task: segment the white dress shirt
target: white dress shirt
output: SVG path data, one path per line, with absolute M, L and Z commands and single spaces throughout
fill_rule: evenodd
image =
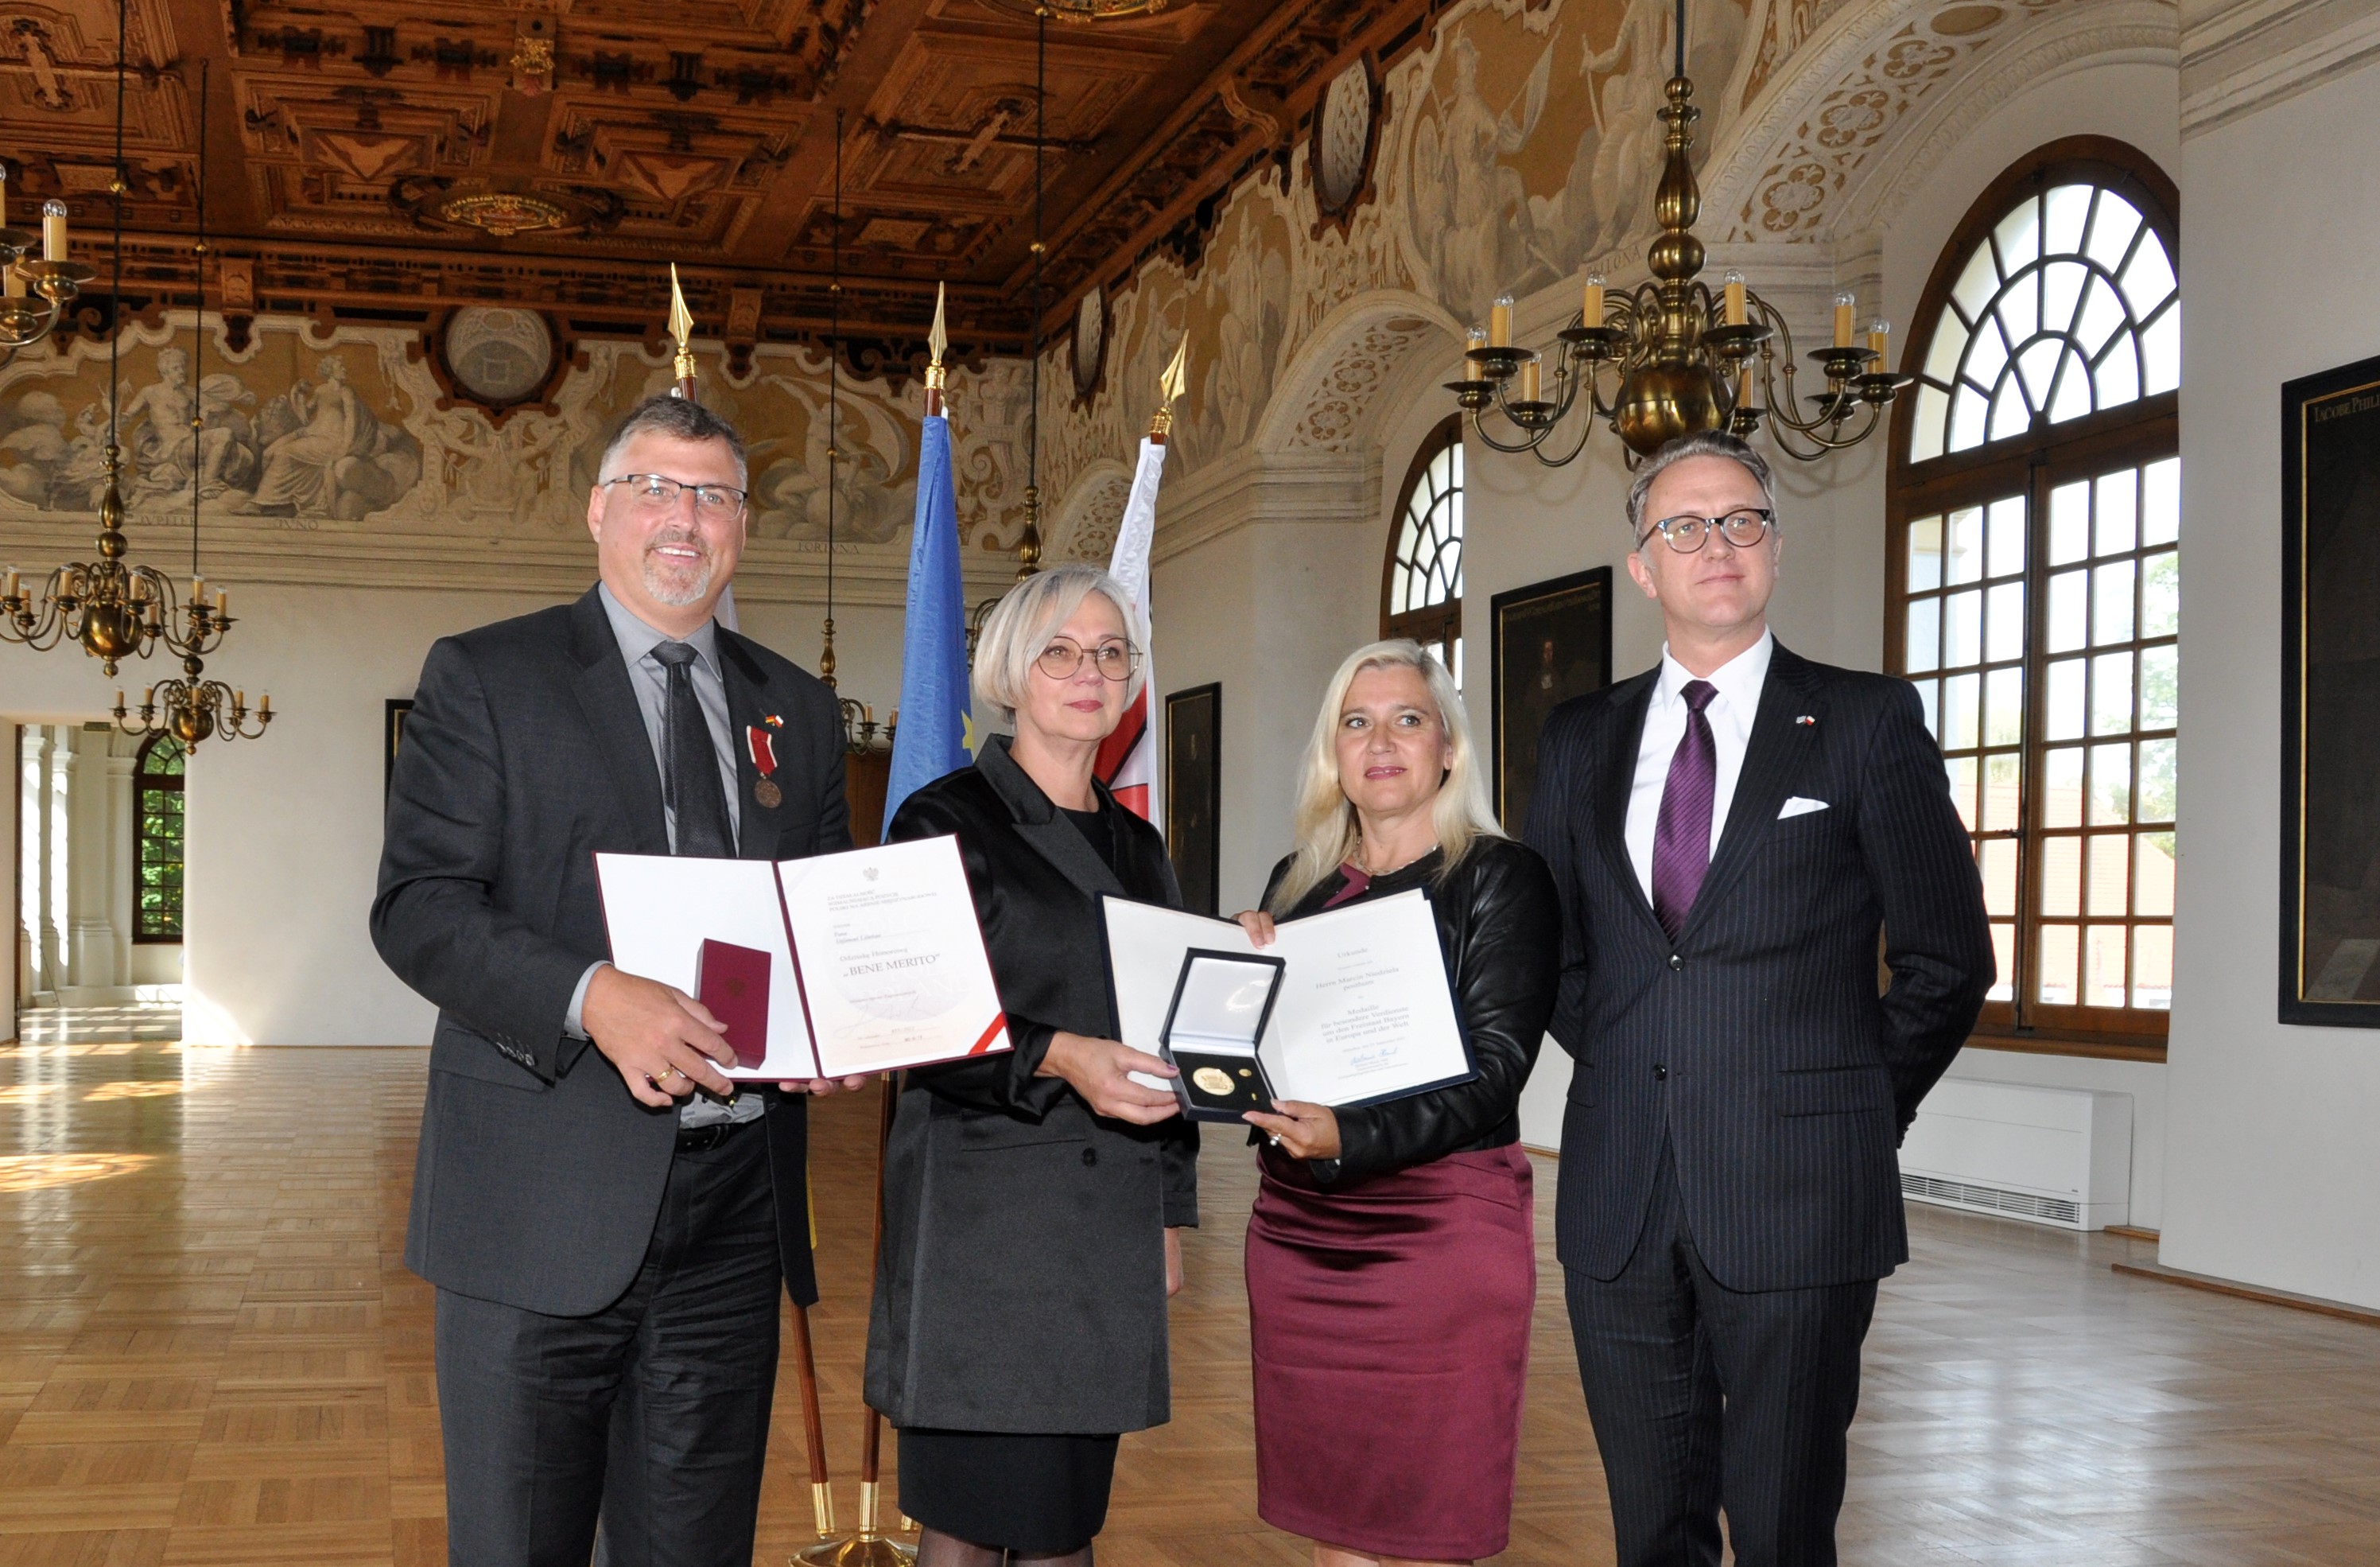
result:
M 653 654 L 654 649 L 671 638 L 638 617 L 602 585 L 598 593 L 625 661 L 658 767 L 665 779 L 672 760 L 662 750 L 668 706 L 668 670 Z M 699 655 L 690 666 L 690 681 L 720 763 L 731 832 L 740 832 L 740 783 L 714 621 L 707 622 L 684 639 Z M 680 1125 L 692 1128 L 721 1121 L 748 1122 L 765 1112 L 760 1097 L 738 1094 L 723 1103 L 698 1093 L 680 1104 Z M 583 972 L 565 1014 L 565 1033 L 573 1038 L 587 1038 L 582 1016 L 587 990 L 595 973 L 606 965 L 599 960 Z M 663 790 L 664 828 L 674 851 L 676 836 L 675 814 Z
M 1714 739 L 1716 766 L 1710 846 L 1714 853 L 1721 837 L 1752 731 L 1774 649 L 1773 634 L 1765 631 L 1757 642 L 1705 678 L 1695 676 L 1671 656 L 1665 642 L 1659 677 L 1649 699 L 1626 818 L 1624 837 L 1631 863 L 1649 900 L 1653 894 L 1653 863 L 1659 811 L 1672 759 L 1684 735 L 1690 711 L 1682 691 L 1692 679 L 1706 678 L 1717 693 L 1705 711 Z

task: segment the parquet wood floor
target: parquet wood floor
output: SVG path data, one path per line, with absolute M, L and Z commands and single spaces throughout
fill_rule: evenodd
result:
M 401 1268 L 401 1242 L 425 1056 L 420 1051 L 203 1050 L 144 1043 L 0 1047 L 0 1567 L 266 1567 L 277 1563 L 422 1567 L 443 1561 L 442 1486 L 427 1288 Z M 1914 1261 L 1883 1288 L 1855 1445 L 1843 1559 L 1858 1567 L 2370 1567 L 2380 1562 L 2380 1338 L 2371 1327 L 2115 1276 L 2110 1260 L 2154 1256 L 2147 1245 L 1916 1209 Z M 1207 1224 L 1186 1249 L 1190 1283 L 1175 1312 L 1175 1421 L 1125 1441 L 1102 1567 L 1292 1567 L 1304 1550 L 1255 1518 L 1239 1249 L 1253 1183 L 1246 1151 L 1219 1137 L 1206 1156 Z M 1592 1566 L 1611 1560 L 1599 1473 L 1574 1374 L 1547 1238 L 1512 1562 Z M 841 1511 L 854 1512 L 873 1095 L 821 1106 L 816 1155 L 825 1299 L 814 1316 Z M 782 1381 L 759 1561 L 776 1567 L 810 1536 L 795 1389 Z M 1539 1161 L 1540 1235 L 1550 1209 L 1553 1170 Z

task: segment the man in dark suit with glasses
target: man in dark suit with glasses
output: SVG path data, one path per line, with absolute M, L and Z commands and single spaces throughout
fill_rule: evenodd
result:
M 735 429 L 693 401 L 661 395 L 630 410 L 609 443 L 588 503 L 601 582 L 575 602 L 439 640 L 427 658 L 392 783 L 372 936 L 388 966 L 438 1008 L 407 1242 L 406 1263 L 436 1286 L 436 1367 L 445 1459 L 449 1560 L 459 1567 L 586 1567 L 600 1517 L 609 1567 L 749 1567 L 774 1379 L 780 1291 L 812 1303 L 803 1094 L 827 1083 L 737 1089 L 718 1069 L 735 1061 L 715 1017 L 685 992 L 613 969 L 593 867 L 597 851 L 777 860 L 848 848 L 843 735 L 835 698 L 822 683 L 713 618 L 746 541 L 746 456 Z
M 1526 837 L 1554 870 L 1565 911 L 1564 972 L 1552 1032 L 1576 1061 L 1564 1122 L 1556 1229 L 1585 1391 L 1607 1473 L 1620 1567 L 1718 1567 L 1721 1512 L 1740 1567 L 1831 1565 L 1862 1350 L 1881 1279 L 1908 1257 L 1895 1150 L 1921 1099 L 1962 1045 L 1996 971 L 1978 876 L 1915 690 L 1900 680 L 1814 663 L 1778 645 L 1766 621 L 1781 547 L 1767 463 L 1735 437 L 1709 432 L 1673 442 L 1638 468 L 1629 498 L 1632 578 L 1661 609 L 1667 638 L 1659 667 L 1556 710 L 1545 727 Z M 1878 934 L 1891 983 L 1879 996 Z

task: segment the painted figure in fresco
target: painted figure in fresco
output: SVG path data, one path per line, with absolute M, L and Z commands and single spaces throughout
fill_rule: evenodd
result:
M 913 510 L 913 489 L 894 490 L 892 482 L 902 448 L 898 433 L 881 412 L 856 397 L 839 404 L 840 451 L 834 465 L 834 528 L 838 543 L 891 541 Z M 751 496 L 753 530 L 760 537 L 823 542 L 828 526 L 829 426 L 825 408 L 795 377 L 771 374 L 764 383 L 783 392 L 802 408 L 806 417 L 802 456 L 781 455 L 757 468 Z M 766 440 L 754 443 L 755 464 L 780 442 Z
M 200 415 L 203 427 L 198 437 L 200 496 L 211 501 L 230 494 L 244 495 L 253 490 L 261 468 L 261 455 L 253 423 L 242 409 L 256 397 L 234 373 L 218 372 L 204 377 L 200 383 Z
M 346 361 L 334 354 L 319 358 L 315 383 L 298 383 L 264 409 L 261 419 L 266 437 L 261 475 L 249 510 L 305 519 L 357 520 L 387 507 L 413 486 L 420 473 L 419 446 L 401 430 L 380 421 L 351 383 Z
M 200 432 L 191 427 L 200 394 L 188 383 L 189 358 L 185 349 L 167 346 L 157 352 L 157 380 L 134 390 L 121 407 L 118 417 L 119 435 L 127 456 L 128 500 L 137 506 L 188 491 L 196 473 Z
M 106 403 L 95 400 L 79 410 L 75 420 L 77 433 L 69 443 L 67 453 L 52 476 L 48 503 L 49 509 L 79 512 L 95 512 L 105 487 L 105 451 L 109 438 Z
M 1223 409 L 1226 443 L 1235 448 L 1250 439 L 1271 392 L 1274 363 L 1284 331 L 1290 264 L 1283 249 L 1272 242 L 1277 236 L 1268 225 L 1248 225 L 1260 238 L 1254 254 L 1244 254 L 1226 269 L 1223 285 L 1224 311 L 1217 326 L 1218 354 L 1210 373 L 1215 379 L 1208 402 Z
M 37 507 L 49 508 L 55 477 L 67 460 L 70 451 L 63 406 L 55 394 L 33 390 L 18 399 L 0 432 L 0 493 Z
M 1504 291 L 1528 287 L 1537 279 L 1523 274 L 1529 265 L 1533 222 L 1519 172 L 1505 160 L 1526 145 L 1543 111 L 1550 81 L 1551 46 L 1541 53 L 1515 103 L 1500 114 L 1488 104 L 1478 84 L 1479 50 L 1467 33 L 1455 39 L 1451 53 L 1453 80 L 1449 93 L 1433 101 L 1434 117 L 1417 128 L 1414 156 L 1415 231 L 1433 265 L 1441 303 L 1463 319 L 1484 319 L 1491 299 Z

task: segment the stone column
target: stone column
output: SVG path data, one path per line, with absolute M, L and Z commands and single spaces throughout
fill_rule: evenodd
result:
M 71 924 L 73 984 L 79 989 L 110 988 L 118 984 L 115 933 L 108 918 L 112 901 L 111 871 L 119 856 L 111 832 L 108 735 L 84 730 L 67 732 L 72 747 L 69 764 L 72 857 L 69 905 Z
M 70 771 L 71 756 L 63 744 L 61 732 L 54 727 L 44 730 L 38 790 L 41 822 L 41 923 L 37 935 L 42 955 L 42 991 L 54 992 L 70 981 L 67 971 Z
M 115 956 L 115 985 L 129 986 L 135 982 L 132 951 L 138 858 L 136 835 L 138 804 L 133 783 L 138 756 L 125 747 L 138 743 L 111 734 L 106 762 L 106 831 L 108 846 L 107 917 Z
M 34 994 L 46 987 L 39 931 L 42 922 L 45 815 L 42 794 L 44 730 L 39 725 L 25 725 L 18 731 L 18 900 L 12 917 L 18 951 L 18 1002 L 29 1006 Z

